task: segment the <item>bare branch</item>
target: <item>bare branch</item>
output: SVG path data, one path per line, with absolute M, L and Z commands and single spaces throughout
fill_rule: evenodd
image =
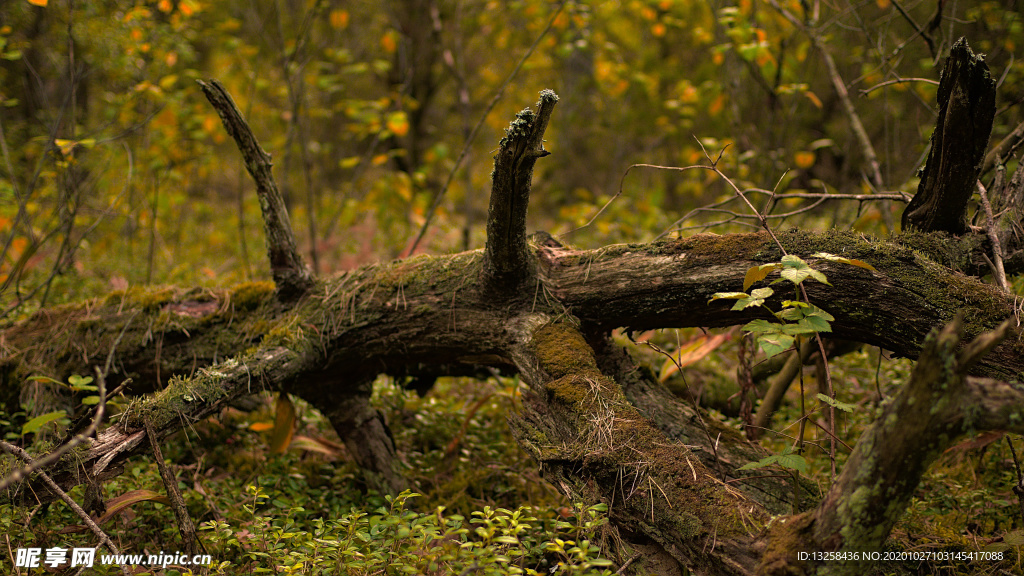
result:
M 298 252 L 288 213 L 272 174 L 271 156 L 263 150 L 231 97 L 223 86 L 216 79 L 207 81 L 197 80 L 207 98 L 220 116 L 227 131 L 234 139 L 245 160 L 246 167 L 255 182 L 262 210 L 271 271 L 281 299 L 292 300 L 304 294 L 312 283 L 312 279 L 302 257 Z

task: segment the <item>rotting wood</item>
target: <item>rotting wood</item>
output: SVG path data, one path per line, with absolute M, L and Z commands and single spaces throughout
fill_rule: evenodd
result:
M 927 232 L 942 231 L 957 235 L 967 232 L 967 207 L 982 167 L 995 113 L 995 83 L 982 56 L 977 56 L 972 52 L 965 39 L 961 38 L 953 46 L 943 68 L 937 95 L 939 110 L 938 120 L 932 136 L 931 147 L 920 181 L 918 191 L 905 210 L 902 217 L 903 229 L 914 228 Z

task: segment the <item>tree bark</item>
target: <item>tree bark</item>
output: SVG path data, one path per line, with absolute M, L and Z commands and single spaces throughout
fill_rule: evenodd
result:
M 982 168 L 995 113 L 995 83 L 982 56 L 975 55 L 962 37 L 954 45 L 942 71 L 938 93 L 939 114 L 926 165 L 922 172 L 918 191 L 903 213 L 902 222 L 904 229 L 912 227 L 926 232 L 943 231 L 957 235 L 967 232 L 967 206 Z

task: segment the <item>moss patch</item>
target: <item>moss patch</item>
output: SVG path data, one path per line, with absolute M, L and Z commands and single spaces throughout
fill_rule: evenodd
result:
M 559 379 L 568 375 L 584 376 L 589 375 L 599 375 L 593 352 L 582 336 L 576 329 L 564 324 L 549 324 L 536 331 L 533 337 L 532 345 L 543 369 L 554 379 Z
M 236 310 L 251 310 L 256 308 L 269 300 L 272 296 L 276 287 L 273 282 L 267 281 L 260 282 L 248 282 L 236 285 L 230 291 L 230 301 Z
M 807 512 L 802 514 L 777 520 L 769 529 L 767 536 L 767 547 L 762 557 L 757 573 L 781 576 L 796 576 L 810 573 L 810 566 L 805 562 L 799 562 L 797 552 L 818 549 L 813 543 L 812 530 L 814 522 L 813 513 Z

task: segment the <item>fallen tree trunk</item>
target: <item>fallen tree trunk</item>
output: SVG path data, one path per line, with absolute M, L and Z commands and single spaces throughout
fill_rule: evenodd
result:
M 11 403 L 28 377 L 39 374 L 58 379 L 89 372 L 113 350 L 117 360 L 109 382 L 152 383 L 153 392 L 136 402 L 79 453 L 62 459 L 48 471 L 62 487 L 109 477 L 142 446 L 146 424 L 161 438 L 214 413 L 242 394 L 265 388 L 299 396 L 323 412 L 379 487 L 395 492 L 404 487 L 385 422 L 369 403 L 372 380 L 379 374 L 432 378 L 440 374 L 473 375 L 488 367 L 520 375 L 530 388 L 521 413 L 509 416 L 515 436 L 558 489 L 574 500 L 606 502 L 620 542 L 698 574 L 750 574 L 857 573 L 861 566 L 798 561 L 795 553 L 879 549 L 923 471 L 938 452 L 968 430 L 1003 429 L 1024 432 L 1024 388 L 1009 381 L 1024 379 L 1024 343 L 1006 320 L 1020 314 L 1014 297 L 960 272 L 984 240 L 917 233 L 903 239 L 877 240 L 850 233 L 790 231 L 775 234 L 705 235 L 655 243 L 577 250 L 541 236 L 527 242 L 524 217 L 533 162 L 544 155 L 542 134 L 556 97 L 545 93 L 537 113 L 521 113 L 499 148 L 492 201 L 487 249 L 366 266 L 330 279 L 306 278 L 300 256 L 289 250 L 287 218 L 277 217 L 269 254 L 277 255 L 276 284 L 251 284 L 224 291 L 127 291 L 98 300 L 43 311 L 1 333 L 0 389 Z M 825 496 L 814 492 L 785 478 L 755 478 L 737 468 L 767 454 L 735 430 L 678 401 L 609 339 L 610 330 L 738 325 L 760 317 L 755 307 L 735 313 L 711 295 L 741 289 L 750 267 L 778 261 L 785 254 L 802 256 L 830 278 L 832 285 L 807 283 L 807 297 L 835 316 L 831 328 L 835 337 L 866 342 L 921 361 L 911 381 L 859 443 L 849 463 Z M 873 270 L 812 258 L 821 251 L 869 263 Z M 52 499 L 44 485 L 36 483 L 7 497 Z M 926 336 L 959 315 L 967 319 L 928 341 Z M 913 419 L 920 406 L 936 406 L 933 418 Z M 913 473 L 905 476 L 894 458 L 914 460 Z
M 161 339 L 179 341 L 163 347 L 164 375 L 194 359 L 198 344 L 232 337 L 260 343 L 255 350 L 173 378 L 167 388 L 134 405 L 57 479 L 66 487 L 89 476 L 108 477 L 136 450 L 144 449 L 142 424 L 148 419 L 163 437 L 187 423 L 212 415 L 234 397 L 258 389 L 280 390 L 300 396 L 325 413 L 350 445 L 363 447 L 360 464 L 375 473 L 385 488 L 401 488 L 383 426 L 370 407 L 358 421 L 351 407 L 367 404 L 370 389 L 363 384 L 378 373 L 413 374 L 426 365 L 456 368 L 468 361 L 514 366 L 535 391 L 528 414 L 515 419 L 516 434 L 558 487 L 572 497 L 611 502 L 614 519 L 623 506 L 628 532 L 649 539 L 659 534 L 680 562 L 715 539 L 722 555 L 716 562 L 705 557 L 707 573 L 744 573 L 758 563 L 757 531 L 767 517 L 791 508 L 792 488 L 784 479 L 722 485 L 719 470 L 730 480 L 746 475 L 735 469 L 766 454 L 734 431 L 712 421 L 710 435 L 697 423 L 695 410 L 672 399 L 653 380 L 638 373 L 630 377 L 603 338 L 607 327 L 623 324 L 636 329 L 737 324 L 754 317 L 706 303 L 712 292 L 739 288 L 750 265 L 778 258 L 766 234 L 739 237 L 710 235 L 652 245 L 585 251 L 533 245 L 539 285 L 549 299 L 524 299 L 518 311 L 495 307 L 479 279 L 483 257 L 479 251 L 444 257 L 418 257 L 402 263 L 370 266 L 319 284 L 298 306 L 284 311 L 268 296 L 256 308 L 232 312 L 226 304 L 238 291 L 221 293 L 205 317 L 177 313 L 196 309 L 183 294 L 160 305 L 124 304 L 118 297 L 42 315 L 4 333 L 9 348 L 36 341 L 40 332 L 63 333 L 89 351 L 68 358 L 61 375 L 85 372 L 107 352 L 107 342 L 131 319 L 119 350 L 126 371 Z M 813 287 L 812 298 L 829 302 L 835 336 L 866 340 L 907 356 L 918 357 L 925 332 L 948 321 L 958 307 L 972 317 L 968 332 L 979 335 L 1013 314 L 1013 299 L 991 287 L 938 266 L 911 251 L 889 243 L 867 242 L 845 234 L 790 234 L 779 239 L 808 253 L 829 249 L 853 255 L 875 266 L 875 272 L 844 265 L 826 269 L 835 287 Z M 1020 380 L 1024 372 L 1024 345 L 1011 337 L 973 367 L 975 373 Z M 599 370 L 591 347 L 575 328 L 548 324 L 569 306 L 601 351 L 603 368 Z M 733 524 L 717 527 L 694 515 L 687 497 L 715 503 L 707 517 L 720 517 L 723 509 L 733 510 Z M 46 357 L 39 346 L 25 346 L 23 361 L 38 368 Z M 1005 424 L 1024 404 L 997 402 Z M 730 572 L 723 563 L 741 549 L 752 552 Z M 574 368 L 544 367 L 545 354 Z M 910 319 L 897 330 L 885 329 L 894 317 Z M 699 484 L 676 484 L 696 474 Z M 587 445 L 592 438 L 606 438 L 607 444 Z M 266 325 L 262 333 L 250 335 L 253 325 Z M 653 507 L 655 520 L 640 521 Z M 5 387 L 21 382 L 8 377 Z M 568 361 L 579 354 L 586 362 Z

